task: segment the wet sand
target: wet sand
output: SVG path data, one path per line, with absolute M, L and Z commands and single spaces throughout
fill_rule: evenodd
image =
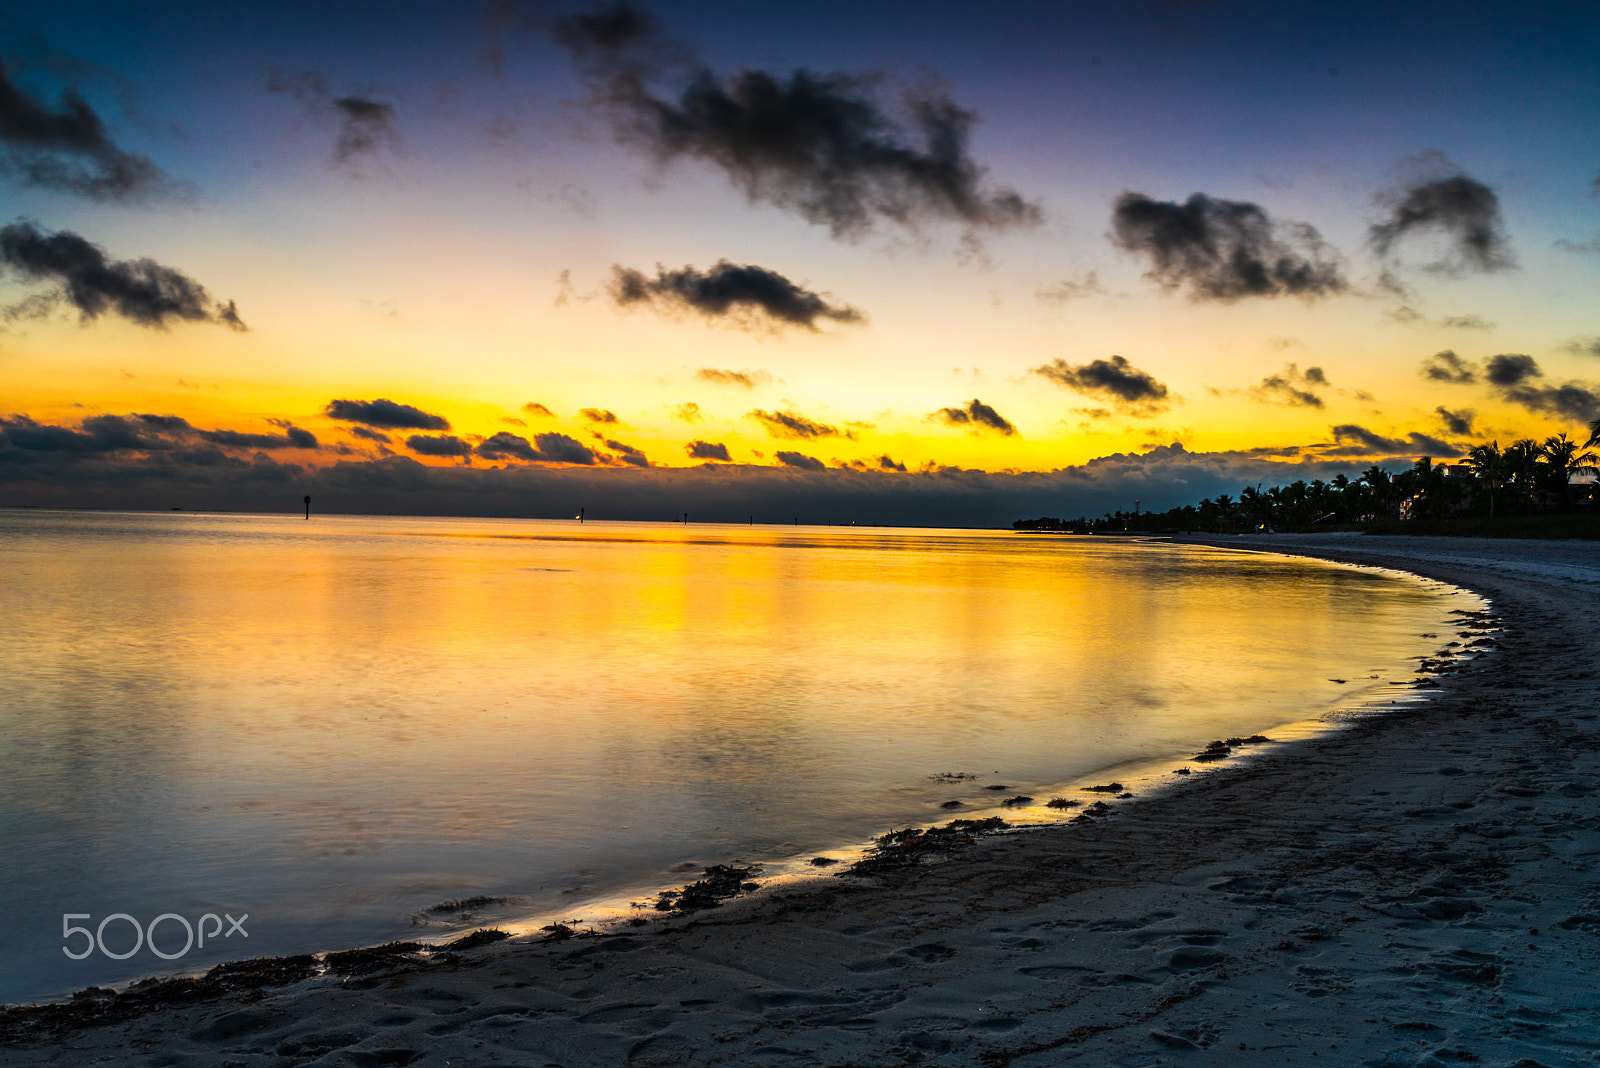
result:
M 1110 802 L 1108 815 L 920 851 L 918 863 L 880 865 L 876 875 L 832 877 L 809 889 L 768 891 L 709 910 L 602 935 L 504 941 L 427 956 L 364 952 L 92 997 L 71 1006 L 0 1014 L 0 1065 L 954 1065 L 1167 1064 L 1592 1065 L 1600 1054 L 1600 1013 L 1593 1008 L 1600 924 L 1600 545 L 1334 536 L 1219 539 L 1214 543 L 1402 568 L 1484 593 L 1504 627 L 1495 649 L 1438 676 L 1433 700 L 1398 715 L 1365 717 L 1324 736 L 1278 747 L 1253 747 L 1161 791 Z M 1463 627 L 1463 646 L 1483 629 Z

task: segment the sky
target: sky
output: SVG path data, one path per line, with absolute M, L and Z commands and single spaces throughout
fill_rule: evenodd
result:
M 489 3 L 269 4 L 227 14 L 199 2 L 0 6 L 0 505 L 295 510 L 307 493 L 330 511 L 608 517 L 993 524 L 1028 515 L 1171 507 L 1240 488 L 1459 456 L 1478 443 L 1587 433 L 1600 402 L 1600 14 L 1587 4 L 962 3 Z

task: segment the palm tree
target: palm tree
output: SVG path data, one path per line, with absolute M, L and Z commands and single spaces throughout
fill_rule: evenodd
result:
M 1494 518 L 1496 494 L 1510 474 L 1510 466 L 1506 455 L 1496 441 L 1474 447 L 1462 462 L 1487 488 L 1490 521 Z
M 1584 472 L 1594 473 L 1599 456 L 1592 451 L 1580 451 L 1583 447 L 1568 438 L 1565 432 L 1547 439 L 1540 448 L 1539 463 L 1555 487 L 1561 501 L 1562 511 L 1570 507 L 1570 481 L 1573 474 Z
M 1600 419 L 1596 419 L 1589 424 L 1590 437 L 1585 444 L 1586 448 L 1600 443 Z
M 1526 498 L 1529 503 L 1533 503 L 1539 472 L 1540 445 L 1531 439 L 1519 439 L 1505 449 L 1506 477 L 1502 484 L 1516 487 L 1520 495 Z

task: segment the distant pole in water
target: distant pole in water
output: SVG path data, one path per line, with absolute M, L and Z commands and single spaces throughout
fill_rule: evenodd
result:
M 582 507 L 580 507 L 580 511 L 577 517 L 581 525 L 584 521 L 584 517 L 585 509 Z
M 749 519 L 749 525 L 753 525 L 753 514 L 752 514 Z
M 308 522 L 309 517 L 311 498 L 308 494 L 304 497 L 305 511 L 305 518 Z
M 683 515 L 683 523 L 687 525 L 689 513 L 686 511 Z

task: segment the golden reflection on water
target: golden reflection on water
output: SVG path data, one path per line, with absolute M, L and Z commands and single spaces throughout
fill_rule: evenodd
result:
M 1 606 L 13 625 L 0 640 L 0 845 L 39 859 L 0 880 L 10 900 L 49 898 L 210 902 L 232 892 L 277 918 L 280 947 L 387 931 L 411 910 L 470 888 L 531 894 L 647 882 L 674 862 L 829 847 L 901 823 L 935 818 L 952 791 L 929 776 L 964 771 L 1025 788 L 1313 715 L 1403 674 L 1454 602 L 1415 580 L 1313 562 L 1192 547 L 972 532 L 437 519 L 8 513 L 0 517 Z

